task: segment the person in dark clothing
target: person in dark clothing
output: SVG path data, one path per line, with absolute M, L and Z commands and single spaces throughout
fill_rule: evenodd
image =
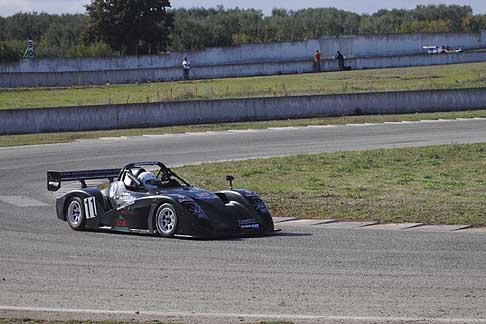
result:
M 336 60 L 337 58 L 338 62 L 338 63 L 340 70 L 345 70 L 346 68 L 344 64 L 345 57 L 342 54 L 338 49 L 336 56 L 335 57 Z
M 313 68 L 314 72 L 321 72 L 321 62 L 320 64 L 321 58 L 321 54 L 318 49 L 317 51 L 316 49 L 314 56 L 314 61 Z

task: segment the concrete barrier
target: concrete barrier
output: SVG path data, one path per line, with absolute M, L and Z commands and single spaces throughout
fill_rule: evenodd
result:
M 459 47 L 466 49 L 486 48 L 486 32 L 480 33 L 415 33 L 331 36 L 303 41 L 266 43 L 260 44 L 244 44 L 239 46 L 210 48 L 202 50 L 187 52 L 176 52 L 165 55 L 139 56 L 100 58 L 72 58 L 23 60 L 19 63 L 9 64 L 0 64 L 0 73 L 32 73 L 105 71 L 143 69 L 176 68 L 180 67 L 184 56 L 188 56 L 194 66 L 207 66 L 249 63 L 259 63 L 301 61 L 312 60 L 314 50 L 321 50 L 323 58 L 330 58 L 334 56 L 337 50 L 341 50 L 345 56 L 352 57 L 381 56 L 393 56 L 419 54 L 424 52 L 423 45 L 429 45 Z
M 463 89 L 411 91 L 325 95 L 258 98 L 169 102 L 138 104 L 104 105 L 94 106 L 5 110 L 0 111 L 0 134 L 16 134 L 76 131 L 152 127 L 176 125 L 227 122 L 235 122 L 330 116 L 352 115 L 357 113 L 368 114 L 382 114 L 461 110 L 486 108 L 486 88 Z
M 182 80 L 182 68 L 169 68 L 105 70 L 99 71 L 15 73 L 0 73 L 0 87 L 14 88 L 19 87 L 37 87 L 99 85 L 108 83 L 115 84 L 142 82 Z M 270 75 L 312 72 L 312 60 L 303 61 L 235 64 L 200 66 L 195 65 L 191 70 L 191 78 L 200 79 Z M 364 69 L 420 66 L 480 62 L 486 61 L 486 52 L 471 52 L 455 54 L 428 54 L 387 57 L 348 58 L 345 63 L 355 69 Z M 336 60 L 322 60 L 322 71 L 334 71 L 339 69 Z

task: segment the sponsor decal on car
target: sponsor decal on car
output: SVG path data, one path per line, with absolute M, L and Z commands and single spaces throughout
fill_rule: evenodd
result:
M 249 219 L 239 220 L 239 225 L 241 229 L 258 229 L 260 228 L 260 224 L 256 223 L 255 219 L 251 218 L 253 219 Z
M 259 229 L 260 227 L 260 225 L 258 224 L 251 224 L 247 225 L 240 225 L 240 228 L 243 229 Z
M 114 227 L 121 227 L 128 228 L 128 221 L 125 219 L 124 219 L 122 215 L 119 215 L 114 221 Z
M 84 200 L 84 209 L 86 213 L 86 219 L 91 219 L 97 217 L 97 215 L 96 202 L 95 197 L 89 197 L 85 199 Z

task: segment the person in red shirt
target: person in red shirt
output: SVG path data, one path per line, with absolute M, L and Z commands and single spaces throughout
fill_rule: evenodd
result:
M 320 54 L 319 50 L 316 50 L 314 54 L 314 63 L 313 68 L 314 72 L 321 72 L 321 66 L 320 62 L 321 58 L 321 52 Z

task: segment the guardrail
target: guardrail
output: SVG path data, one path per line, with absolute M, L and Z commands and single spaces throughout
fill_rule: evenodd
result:
M 174 125 L 253 121 L 350 115 L 357 114 L 388 114 L 475 109 L 486 108 L 486 88 L 470 88 L 464 89 L 404 91 L 323 95 L 251 98 L 212 100 L 203 100 L 149 103 L 50 108 L 0 110 L 0 135 L 18 134 L 116 129 L 154 127 Z

